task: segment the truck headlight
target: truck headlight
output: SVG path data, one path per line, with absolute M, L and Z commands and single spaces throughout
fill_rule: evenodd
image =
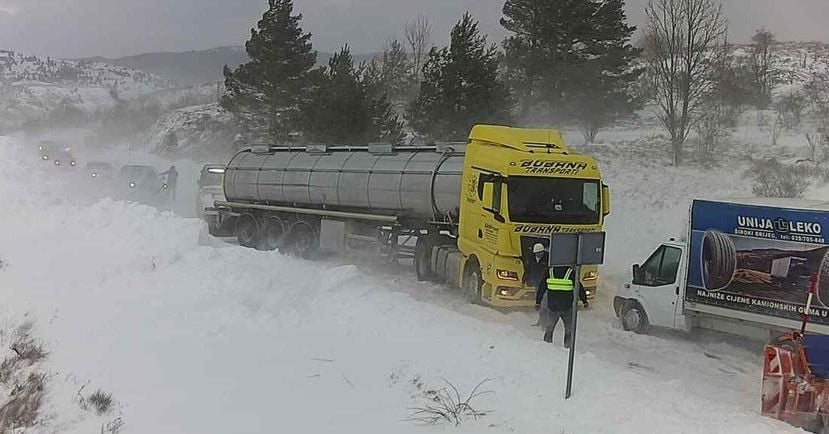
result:
M 595 271 L 592 271 L 585 273 L 582 278 L 583 281 L 593 281 L 597 280 L 597 272 Z
M 42 158 L 44 160 L 48 160 L 49 157 L 47 155 L 43 155 Z
M 130 188 L 135 188 L 136 184 L 134 182 L 130 182 L 129 185 Z
M 76 164 L 76 160 L 75 162 L 74 160 L 70 162 L 71 167 L 72 166 L 75 166 Z
M 168 188 L 168 184 L 163 184 L 163 189 L 167 189 Z
M 497 270 L 496 274 L 499 279 L 507 280 L 518 281 L 518 276 L 517 272 L 506 270 Z

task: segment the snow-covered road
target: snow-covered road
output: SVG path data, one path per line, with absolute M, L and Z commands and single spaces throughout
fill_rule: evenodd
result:
M 77 191 L 8 139 L 0 139 L 0 256 L 8 265 L 0 273 L 0 304 L 5 315 L 33 317 L 50 350 L 53 392 L 48 405 L 57 415 L 54 424 L 70 432 L 97 432 L 99 421 L 69 419 L 75 385 L 86 383 L 111 391 L 121 407 L 127 433 L 419 433 L 423 432 L 612 433 L 780 433 L 799 431 L 759 416 L 760 353 L 753 348 L 722 342 L 717 337 L 695 338 L 678 335 L 639 336 L 622 331 L 611 316 L 607 283 L 593 308 L 582 316 L 573 399 L 563 401 L 567 353 L 562 347 L 543 344 L 530 312 L 505 313 L 464 303 L 458 294 L 437 285 L 417 283 L 412 276 L 375 266 L 355 266 L 336 260 L 308 262 L 270 252 L 254 251 L 206 238 L 200 222 L 139 205 L 110 200 L 76 201 Z M 474 403 L 488 415 L 460 426 L 423 427 L 406 420 L 427 389 L 441 387 L 445 378 L 466 392 L 485 378 L 488 392 Z M 622 205 L 616 219 L 634 223 L 636 207 Z M 624 204 L 625 196 L 616 195 L 616 204 Z

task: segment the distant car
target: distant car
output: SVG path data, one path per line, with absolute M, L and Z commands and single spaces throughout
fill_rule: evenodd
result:
M 111 164 L 104 162 L 91 162 L 85 165 L 88 176 L 96 180 L 109 180 L 115 177 L 116 172 L 114 168 Z
M 76 166 L 77 162 L 71 151 L 71 148 L 49 141 L 45 141 L 38 146 L 42 161 L 51 162 L 54 166 L 72 167 Z
M 120 188 L 125 194 L 128 199 L 149 204 L 156 205 L 165 198 L 164 192 L 164 186 L 161 178 L 154 167 L 143 165 L 125 165 L 118 171 L 117 180 Z
M 208 224 L 209 234 L 216 236 L 226 235 L 231 236 L 236 223 L 225 219 L 224 224 L 219 225 L 218 213 L 215 209 L 215 202 L 226 200 L 223 187 L 224 175 L 226 166 L 221 164 L 207 164 L 202 167 L 200 176 L 197 182 L 198 187 L 196 201 L 197 212 Z

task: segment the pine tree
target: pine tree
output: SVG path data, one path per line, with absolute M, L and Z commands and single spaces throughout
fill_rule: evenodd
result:
M 498 74 L 498 53 L 495 45 L 488 45 L 485 36 L 480 33 L 478 23 L 467 12 L 451 31 L 451 44 L 441 49 L 432 48 L 423 69 L 423 79 L 418 97 L 410 106 L 409 116 L 412 125 L 417 132 L 437 140 L 454 140 L 466 138 L 472 126 L 481 123 L 499 123 L 508 121 L 510 108 L 508 91 Z
M 402 141 L 402 124 L 394 113 L 384 93 L 373 98 L 369 95 L 368 88 L 363 78 L 363 68 L 355 68 L 349 48 L 346 46 L 329 60 L 328 67 L 319 75 L 311 97 L 302 107 L 303 129 L 310 140 L 320 143 L 338 144 L 356 144 L 382 141 L 396 144 Z
M 301 14 L 293 15 L 293 0 L 269 0 L 269 8 L 258 23 L 256 29 L 252 29 L 250 39 L 246 44 L 246 50 L 250 60 L 232 71 L 226 66 L 224 70 L 226 92 L 222 99 L 222 106 L 236 114 L 248 130 L 266 130 L 272 137 L 283 138 L 297 126 L 299 106 L 306 94 L 310 80 L 309 75 L 316 61 L 316 52 L 312 49 L 310 33 L 304 33 L 300 26 Z
M 374 97 L 385 95 L 398 112 L 415 97 L 416 89 L 414 65 L 400 42 L 392 39 L 384 50 L 381 58 L 371 60 L 366 67 L 365 74 L 366 83 L 369 88 L 369 93 Z
M 509 80 L 519 100 L 520 116 L 528 121 L 575 120 L 581 124 L 586 140 L 591 141 L 599 129 L 619 117 L 632 111 L 637 105 L 632 95 L 631 86 L 641 72 L 631 66 L 639 52 L 629 44 L 635 27 L 627 26 L 623 0 L 507 0 L 503 9 L 502 26 L 512 34 L 504 42 Z M 539 118 L 539 114 L 548 118 Z

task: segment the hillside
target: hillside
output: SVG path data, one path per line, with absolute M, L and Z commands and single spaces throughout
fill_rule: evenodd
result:
M 147 53 L 138 55 L 112 59 L 99 57 L 83 59 L 87 61 L 100 62 L 142 71 L 173 81 L 181 85 L 189 85 L 199 83 L 214 82 L 222 79 L 222 70 L 225 65 L 235 67 L 248 60 L 244 46 L 230 46 L 197 51 L 179 52 Z M 355 62 L 369 61 L 380 54 L 378 53 L 354 54 Z M 326 64 L 333 54 L 319 51 L 317 64 L 321 66 Z
M 89 61 L 78 61 L 44 58 L 7 51 L 0 51 L 0 130 L 21 128 L 40 123 L 78 122 L 111 109 L 122 101 L 127 101 L 174 86 L 172 82 L 149 73 L 124 67 Z

